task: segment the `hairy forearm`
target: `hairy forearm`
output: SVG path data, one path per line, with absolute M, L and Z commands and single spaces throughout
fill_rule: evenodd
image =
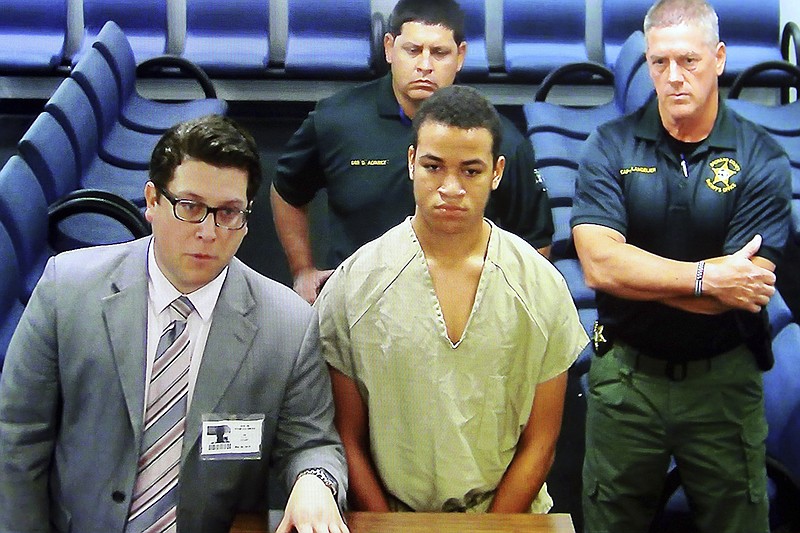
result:
M 602 246 L 595 246 L 590 253 L 578 248 L 587 283 L 591 288 L 605 292 L 621 298 L 632 300 L 665 300 L 671 298 L 690 296 L 693 294 L 696 269 L 696 263 L 683 262 L 661 257 L 628 244 L 610 240 Z
M 298 273 L 305 269 L 314 268 L 313 257 L 310 240 L 309 217 L 306 205 L 299 208 L 286 202 L 272 185 L 270 192 L 271 203 L 275 228 L 280 242 L 286 255 L 290 271 L 294 278 Z

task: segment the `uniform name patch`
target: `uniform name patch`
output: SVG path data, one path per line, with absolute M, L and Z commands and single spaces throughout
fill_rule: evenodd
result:
M 732 180 L 734 176 L 740 172 L 741 168 L 737 161 L 731 158 L 725 157 L 721 157 L 710 162 L 709 165 L 713 173 L 713 177 L 706 178 L 705 184 L 712 190 L 719 193 L 726 193 L 735 189 L 737 185 Z
M 622 169 L 619 171 L 622 176 L 627 175 L 633 173 L 654 174 L 656 171 L 656 167 L 633 166 L 628 168 Z
M 351 166 L 384 166 L 388 165 L 389 159 L 355 159 L 350 162 Z

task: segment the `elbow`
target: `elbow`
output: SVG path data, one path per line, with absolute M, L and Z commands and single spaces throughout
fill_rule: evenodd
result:
M 604 271 L 591 261 L 587 261 L 582 263 L 585 284 L 589 288 L 596 291 L 606 291 L 609 286 L 611 281 Z

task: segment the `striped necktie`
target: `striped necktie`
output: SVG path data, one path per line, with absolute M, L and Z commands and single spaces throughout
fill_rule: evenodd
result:
M 152 369 L 145 413 L 143 439 L 137 477 L 126 529 L 126 533 L 150 533 L 171 532 L 176 530 L 176 522 L 179 469 L 187 406 L 188 376 L 191 357 L 189 346 L 189 333 L 185 321 L 194 309 L 188 298 L 181 296 L 169 305 L 179 315 L 164 331 L 159 340 Z

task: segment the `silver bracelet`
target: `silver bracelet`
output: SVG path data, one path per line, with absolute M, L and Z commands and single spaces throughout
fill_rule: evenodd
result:
M 704 261 L 700 261 L 697 265 L 696 276 L 694 290 L 694 296 L 699 298 L 702 294 L 703 290 L 703 279 L 705 263 Z
M 338 494 L 338 483 L 334 477 L 324 468 L 319 467 L 317 468 L 312 468 L 301 471 L 297 476 L 296 480 L 306 475 L 313 475 L 322 481 L 324 485 L 330 489 L 333 495 L 334 499 L 336 499 Z

